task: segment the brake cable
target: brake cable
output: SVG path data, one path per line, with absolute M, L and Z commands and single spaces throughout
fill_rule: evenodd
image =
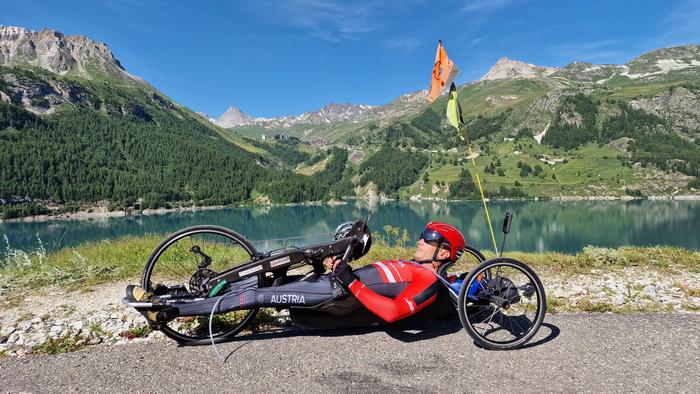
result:
M 216 310 L 219 304 L 224 297 L 222 295 L 216 302 L 213 307 L 210 315 L 209 324 L 209 334 L 212 347 L 214 353 L 221 362 L 225 362 L 226 358 L 222 357 L 216 346 L 213 336 L 213 328 L 212 330 L 213 325 L 212 325 L 214 313 Z

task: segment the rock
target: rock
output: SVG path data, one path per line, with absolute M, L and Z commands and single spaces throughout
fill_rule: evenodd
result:
M 160 339 L 165 338 L 165 335 L 160 331 L 152 331 L 148 336 L 148 338 L 156 339 Z
M 3 327 L 0 331 L 0 335 L 8 336 L 16 331 L 16 327 L 14 326 L 5 326 L 7 327 Z
M 77 321 L 70 324 L 69 327 L 76 332 L 80 332 L 83 328 L 84 327 L 84 323 L 81 321 Z
M 558 287 L 557 288 L 556 287 L 552 293 L 552 295 L 556 298 L 567 298 L 571 296 L 571 292 L 562 288 Z
M 643 288 L 643 290 L 644 294 L 650 296 L 650 297 L 654 297 L 656 296 L 656 292 L 655 288 L 651 285 L 648 285 Z
M 624 304 L 625 303 L 625 299 L 624 295 L 620 294 L 616 294 L 612 299 L 612 302 L 614 306 L 620 306 Z
M 13 332 L 8 338 L 6 342 L 9 345 L 15 344 L 18 339 L 20 338 L 20 334 L 16 332 Z
M 689 297 L 688 299 L 688 303 L 691 307 L 695 309 L 700 308 L 700 297 Z

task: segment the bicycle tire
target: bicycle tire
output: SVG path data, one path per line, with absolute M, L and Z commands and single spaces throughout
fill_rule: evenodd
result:
M 164 259 L 172 257 L 179 267 L 167 266 L 168 276 L 182 275 L 183 283 L 174 283 L 174 285 L 184 285 L 188 291 L 192 291 L 190 282 L 185 283 L 184 279 L 190 281 L 196 269 L 191 262 L 180 259 L 178 255 L 187 255 L 187 250 L 180 245 L 180 241 L 196 238 L 206 240 L 208 235 L 230 243 L 231 247 L 241 246 L 234 250 L 218 243 L 211 246 L 220 256 L 223 261 L 225 256 L 237 253 L 241 255 L 241 263 L 249 261 L 259 254 L 251 243 L 238 233 L 224 227 L 209 225 L 199 225 L 182 229 L 170 235 L 157 246 L 149 258 L 144 270 L 140 285 L 148 291 L 153 291 L 158 284 L 154 282 L 154 272 L 160 268 L 166 268 Z M 177 318 L 160 326 L 160 330 L 167 336 L 183 345 L 192 345 L 211 344 L 211 339 L 208 330 L 204 336 L 204 328 L 208 323 L 209 315 L 193 318 Z M 256 308 L 214 315 L 225 328 L 213 335 L 213 339 L 215 343 L 223 342 L 240 332 L 248 325 L 260 309 Z M 198 320 L 194 332 L 201 327 L 201 333 L 196 335 L 188 333 L 189 328 L 180 329 L 183 325 L 191 323 L 188 319 Z M 214 267 L 218 270 L 227 269 L 239 264 L 220 263 L 218 257 Z M 264 285 L 264 278 L 260 274 L 256 283 L 260 287 Z M 226 327 L 236 315 L 242 315 L 232 326 Z M 191 266 L 193 272 L 187 272 Z
M 495 350 L 509 350 L 521 347 L 536 335 L 544 319 L 546 312 L 546 296 L 544 288 L 538 276 L 529 266 L 515 259 L 498 257 L 483 262 L 469 272 L 459 293 L 458 310 L 460 321 L 467 332 L 480 347 Z M 482 274 L 489 273 L 488 277 L 497 278 L 500 274 L 500 267 L 513 269 L 508 273 L 518 271 L 529 281 L 518 286 L 514 282 L 513 284 L 518 290 L 518 301 L 505 308 L 501 308 L 493 302 L 475 301 L 467 295 L 472 284 Z M 488 323 L 489 327 L 495 314 L 499 314 L 500 319 L 499 326 L 480 333 L 471 319 L 478 321 L 481 317 L 475 318 L 475 306 L 481 310 L 480 315 L 484 310 L 487 314 L 491 311 L 487 308 L 493 308 Z M 505 314 L 515 305 L 535 305 L 536 309 L 533 319 L 513 317 Z M 506 331 L 515 337 L 511 340 L 498 341 L 487 338 L 488 334 L 498 333 L 500 331 Z M 532 286 L 533 293 L 529 295 L 528 302 L 521 302 L 524 296 L 521 297 L 521 288 L 528 285 Z M 531 322 L 521 335 L 514 335 L 511 331 L 524 331 L 518 321 L 524 324 L 525 320 Z M 510 330 L 504 327 L 503 316 L 505 316 L 510 326 Z M 529 302 L 535 293 L 538 297 L 533 304 Z M 484 324 L 485 319 L 479 323 Z M 523 278 L 517 282 L 523 282 Z M 525 310 L 529 309 L 525 306 Z
M 486 260 L 485 256 L 477 249 L 469 245 L 465 245 L 464 251 L 460 257 L 456 262 L 451 262 L 443 264 L 439 267 L 438 271 L 438 275 L 445 277 L 448 275 L 448 271 L 453 268 L 457 265 L 463 263 L 471 263 L 471 260 L 475 260 L 478 265 Z

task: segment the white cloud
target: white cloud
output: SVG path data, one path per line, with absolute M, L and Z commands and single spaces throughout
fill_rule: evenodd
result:
M 396 49 L 404 51 L 409 53 L 412 52 L 422 44 L 422 40 L 415 38 L 402 38 L 395 38 L 383 41 L 383 45 L 390 49 Z
M 250 5 L 256 15 L 264 15 L 273 23 L 290 26 L 299 29 L 319 38 L 334 42 L 355 39 L 364 33 L 376 30 L 381 27 L 380 16 L 386 13 L 396 13 L 411 7 L 422 1 L 414 0 L 404 2 L 363 0 L 352 2 L 337 0 L 288 0 L 284 2 L 253 1 Z

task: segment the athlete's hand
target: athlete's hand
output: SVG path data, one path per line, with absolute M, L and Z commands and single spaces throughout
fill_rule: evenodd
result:
M 348 288 L 352 282 L 359 278 L 354 274 L 352 267 L 344 262 L 340 261 L 335 263 L 332 275 L 335 279 L 343 285 L 343 287 Z
M 341 261 L 341 257 L 339 256 L 335 256 L 329 257 L 331 256 L 324 258 L 324 263 L 327 268 L 331 271 L 333 271 L 336 265 Z

